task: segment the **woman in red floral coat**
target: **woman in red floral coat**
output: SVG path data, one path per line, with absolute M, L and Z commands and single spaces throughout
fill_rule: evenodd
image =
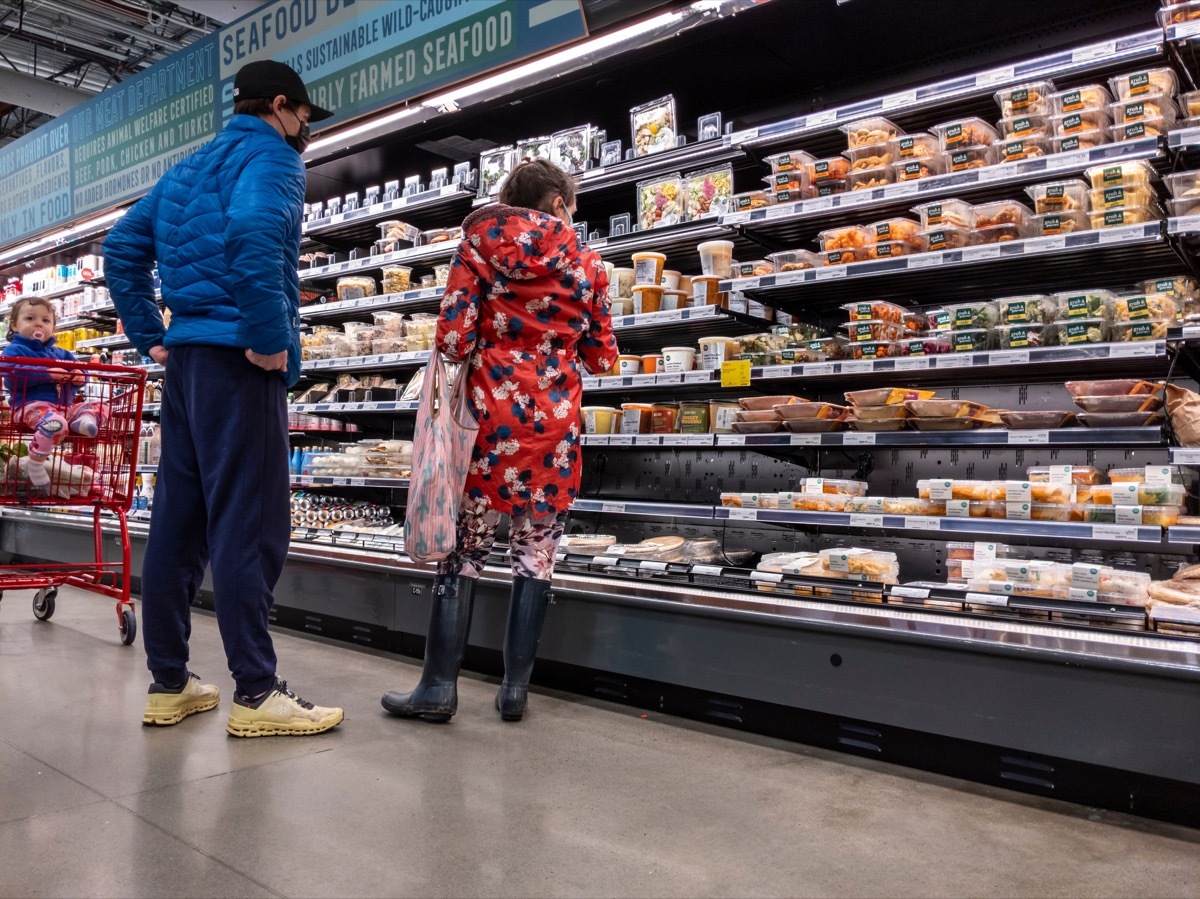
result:
M 446 721 L 457 711 L 456 683 L 466 645 L 476 582 L 493 544 L 502 514 L 510 515 L 510 549 L 513 583 L 504 649 L 505 676 L 495 702 L 504 720 L 520 720 L 525 710 L 529 680 L 546 611 L 555 556 L 569 510 L 580 489 L 580 445 L 581 363 L 597 375 L 614 366 L 618 352 L 612 330 L 606 270 L 598 255 L 580 243 L 571 224 L 576 205 L 573 179 L 548 161 L 536 160 L 521 163 L 507 178 L 497 204 L 480 208 L 463 222 L 464 238 L 454 259 L 439 318 L 436 347 L 448 360 L 468 362 L 471 409 L 480 426 L 458 517 L 456 550 L 439 568 L 421 682 L 411 694 L 386 693 L 382 705 L 394 714 Z

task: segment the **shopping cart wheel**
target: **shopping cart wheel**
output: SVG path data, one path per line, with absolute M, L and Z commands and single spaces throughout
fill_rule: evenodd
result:
M 134 642 L 137 632 L 137 622 L 135 613 L 132 607 L 127 606 L 121 609 L 120 618 L 120 626 L 121 640 L 124 645 L 130 645 Z
M 55 611 L 55 603 L 58 592 L 57 588 L 43 588 L 34 595 L 32 604 L 34 616 L 39 620 L 45 621 L 50 619 L 53 615 Z

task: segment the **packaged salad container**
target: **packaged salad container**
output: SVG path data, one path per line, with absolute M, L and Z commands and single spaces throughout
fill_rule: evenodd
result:
M 516 148 L 512 146 L 506 146 L 483 152 L 480 157 L 480 182 L 478 192 L 481 197 L 495 196 L 499 194 L 504 179 L 516 164 Z
M 550 160 L 552 141 L 550 135 L 540 137 L 533 137 L 518 141 L 516 145 L 516 162 L 521 162 L 526 160 L 543 159 Z
M 635 107 L 630 111 L 633 142 L 635 157 L 645 156 L 675 148 L 678 130 L 675 98 L 670 94 L 657 100 Z
M 596 129 L 590 124 L 558 131 L 551 136 L 550 160 L 571 175 L 582 173 L 591 159 Z
M 690 173 L 684 176 L 684 188 L 686 196 L 686 219 L 691 220 L 728 213 L 732 211 L 733 182 L 732 167 L 728 165 Z
M 684 186 L 683 179 L 677 172 L 664 178 L 652 179 L 637 184 L 638 208 L 638 230 L 648 230 L 655 227 L 678 224 L 684 220 Z

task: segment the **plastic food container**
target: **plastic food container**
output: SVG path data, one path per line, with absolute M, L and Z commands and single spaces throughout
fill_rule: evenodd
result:
M 898 126 L 886 118 L 878 117 L 873 117 L 844 125 L 839 128 L 847 135 L 849 148 L 853 149 L 866 145 L 885 143 L 902 133 Z
M 824 266 L 840 265 L 868 259 L 866 247 L 852 250 L 839 250 L 823 251 L 820 255 Z
M 831 179 L 845 179 L 849 175 L 851 167 L 849 160 L 841 156 L 814 160 L 805 166 L 811 182 L 815 183 Z
M 617 425 L 619 433 L 628 434 L 646 434 L 650 433 L 653 405 L 648 403 L 625 403 L 621 405 L 622 419 Z
M 918 234 L 922 248 L 927 251 L 937 251 L 962 248 L 971 245 L 972 239 L 970 230 L 962 228 L 947 226 L 923 231 Z
M 894 177 L 893 169 L 886 165 L 873 168 L 858 169 L 850 172 L 846 179 L 851 191 L 871 189 L 893 183 Z
M 867 225 L 866 230 L 873 235 L 874 241 L 882 241 L 895 240 L 906 241 L 915 245 L 918 241 L 919 226 L 917 222 L 906 218 L 892 218 Z
M 790 250 L 769 254 L 768 259 L 775 268 L 776 272 L 787 272 L 814 268 L 822 263 L 817 253 L 807 250 Z
M 976 215 L 974 207 L 963 201 L 954 198 L 929 203 L 914 207 L 912 211 L 918 215 L 923 230 L 948 226 L 971 230 L 975 226 Z
M 1106 132 L 1113 126 L 1111 109 L 1084 109 L 1050 117 L 1050 124 L 1053 136 L 1063 137 L 1094 132 Z
M 1109 338 L 1109 325 L 1106 319 L 1099 318 L 1073 318 L 1062 322 L 1059 328 L 1059 342 L 1063 345 L 1093 344 L 1107 342 Z
M 1131 161 L 1091 167 L 1086 170 L 1085 174 L 1093 189 L 1099 189 L 1130 185 L 1149 185 L 1155 177 L 1154 169 L 1144 160 Z
M 997 145 L 1000 164 L 1017 162 L 1027 159 L 1040 158 L 1052 153 L 1050 139 L 1046 136 L 1032 136 L 1013 140 L 1007 140 Z
M 617 373 L 622 376 L 628 376 L 640 374 L 642 361 L 641 356 L 629 354 L 623 354 L 618 356 Z
M 877 143 L 875 144 L 861 145 L 846 151 L 845 155 L 851 162 L 851 170 L 854 171 L 885 166 L 896 160 L 890 143 Z
M 853 342 L 876 341 L 894 341 L 901 337 L 903 330 L 902 326 L 891 322 L 875 320 L 868 321 L 853 321 L 841 326 L 847 330 L 849 340 Z
M 1089 189 L 1085 182 L 1077 180 L 1051 182 L 1027 187 L 1025 190 L 1035 205 L 1035 210 L 1037 214 L 1083 211 L 1088 209 Z
M 661 311 L 664 288 L 658 285 L 642 284 L 635 287 L 633 293 L 633 311 L 635 315 Z
M 981 501 L 1003 501 L 1006 495 L 1006 483 L 1002 481 L 968 480 L 958 479 L 945 479 L 952 480 L 951 488 L 951 498 L 956 500 Z M 931 497 L 933 480 L 923 479 L 917 482 L 918 498 L 927 499 Z
M 878 259 L 905 256 L 920 252 L 922 248 L 918 242 L 913 242 L 894 240 L 876 242 L 866 248 L 867 259 Z
M 1109 469 L 1108 473 L 1109 481 L 1114 484 L 1123 483 L 1132 483 L 1145 484 L 1146 467 Z M 1179 466 L 1171 465 L 1166 467 L 1169 471 L 1172 484 L 1183 486 L 1184 482 L 1182 471 Z
M 998 128 L 1003 140 L 1008 141 L 1031 137 L 1049 137 L 1051 132 L 1050 119 L 1048 115 L 1044 114 L 1023 113 L 1002 118 L 998 123 Z
M 846 311 L 851 322 L 877 320 L 899 324 L 903 322 L 908 310 L 901 306 L 887 301 L 872 301 L 874 302 L 854 303 L 845 304 L 838 308 Z
M 733 241 L 719 240 L 705 242 L 698 245 L 697 249 L 700 256 L 702 273 L 706 276 L 716 276 L 720 278 L 729 278 L 731 273 L 731 267 L 734 245 Z M 657 278 L 653 282 L 646 283 L 658 283 Z M 659 274 L 662 274 L 660 265 Z
M 1029 237 L 1049 236 L 1072 233 L 1076 231 L 1088 230 L 1090 226 L 1088 215 L 1082 212 L 1056 212 L 1035 215 L 1030 218 L 1028 233 Z
M 1105 130 L 1089 131 L 1073 134 L 1056 136 L 1049 139 L 1052 152 L 1056 153 L 1090 149 L 1111 142 L 1111 138 L 1106 128 Z
M 1179 299 L 1188 298 L 1196 296 L 1198 289 L 1196 280 L 1189 277 L 1180 276 L 1173 278 L 1151 279 L 1141 284 L 1141 289 L 1148 293 L 1164 293 Z
M 961 145 L 945 151 L 944 155 L 946 171 L 957 172 L 994 165 L 998 162 L 998 152 L 994 146 L 981 144 Z
M 1075 291 L 1055 293 L 1050 297 L 1057 304 L 1057 320 L 1061 322 L 1098 318 L 1106 321 L 1111 320 L 1116 296 L 1110 291 L 1099 289 L 1082 289 Z
M 1179 105 L 1183 113 L 1187 117 L 1195 117 L 1200 116 L 1200 91 L 1193 91 L 1182 94 L 1179 98 Z
M 941 143 L 939 137 L 922 132 L 900 135 L 889 142 L 896 160 L 922 159 L 937 156 L 941 151 Z
M 1006 325 L 1029 324 L 1046 324 L 1054 322 L 1058 311 L 1058 303 L 1050 297 L 1042 295 L 1020 295 L 1011 297 L 1001 298 L 995 301 L 1000 322 Z
M 1157 319 L 1134 321 L 1119 321 L 1112 324 L 1110 330 L 1110 340 L 1120 342 L 1156 340 L 1161 340 L 1167 337 L 1168 329 L 1175 324 L 1175 318 L 1170 319 Z
M 1180 200 L 1172 199 L 1166 201 L 1168 211 L 1169 215 L 1177 217 L 1195 215 L 1200 211 L 1200 196 Z
M 663 371 L 663 356 L 660 354 L 645 354 L 641 356 L 642 366 L 642 373 L 651 374 L 655 374 Z
M 802 150 L 795 150 L 766 157 L 765 161 L 770 165 L 773 173 L 790 172 L 804 167 L 816 161 L 814 156 Z
M 953 341 L 951 332 L 931 332 L 925 336 L 917 338 L 906 338 L 901 341 L 901 356 L 931 356 L 953 352 Z
M 678 172 L 664 177 L 639 182 L 637 186 L 638 206 L 638 230 L 649 230 L 655 227 L 677 224 L 683 220 L 685 212 L 684 187 L 682 179 Z
M 1016 225 L 1023 228 L 1032 214 L 1028 207 L 1021 203 L 1013 201 L 999 201 L 975 206 L 975 229 L 979 230 L 1002 225 Z
M 842 417 L 846 411 L 845 406 L 824 402 L 798 402 L 779 404 L 772 407 L 774 413 L 783 420 L 812 419 L 833 419 Z
M 1013 224 L 1005 224 L 979 228 L 972 232 L 972 245 L 979 245 L 993 244 L 1023 239 L 1027 236 L 1027 227 Z
M 903 404 L 909 400 L 930 399 L 935 396 L 936 391 L 913 388 L 889 388 L 885 387 L 853 391 L 845 393 L 845 400 L 855 406 L 875 406 L 889 404 Z
M 681 290 L 663 289 L 660 305 L 660 310 L 664 311 L 675 310 L 686 308 L 690 298 L 688 293 Z
M 1098 229 L 1109 228 L 1142 223 L 1158 219 L 1162 216 L 1156 208 L 1146 205 L 1140 206 L 1127 206 L 1118 208 L 1093 211 L 1089 216 L 1092 227 Z
M 666 259 L 665 254 L 649 251 L 642 251 L 632 255 L 634 271 L 634 285 L 643 285 L 660 286 Z M 732 254 L 732 242 L 726 242 L 729 246 Z M 701 257 L 703 262 L 703 251 L 701 251 Z
M 1135 395 L 1131 396 L 1077 396 L 1073 398 L 1074 403 L 1086 412 L 1107 414 L 1114 413 L 1152 412 L 1158 410 L 1162 404 L 1162 398 L 1158 395 Z M 1136 469 L 1141 472 L 1145 469 Z
M 1083 485 L 1095 485 L 1102 484 L 1104 479 L 1103 474 L 1100 470 L 1092 466 L 1071 465 L 1070 483 L 1078 486 Z M 1026 480 L 1038 483 L 1050 483 L 1051 468 L 1047 466 L 1035 466 L 1028 469 L 1026 473 Z
M 1166 133 L 1174 125 L 1173 121 L 1161 118 L 1154 118 L 1132 123 L 1111 126 L 1109 130 L 1113 142 L 1132 140 L 1139 140 L 1146 137 L 1156 137 Z
M 1073 424 L 1075 413 L 1067 411 L 1030 411 L 1026 412 L 1010 411 L 1000 411 L 999 416 L 1004 425 L 1010 429 L 1055 429 Z
M 740 348 L 736 340 L 726 337 L 708 337 L 700 340 L 701 370 L 719 370 L 725 361 L 733 358 Z
M 803 191 L 809 188 L 807 171 L 802 168 L 787 172 L 776 173 L 764 179 L 768 184 L 768 189 L 777 194 L 783 191 Z
M 859 549 L 834 548 L 821 550 L 819 554 L 821 568 L 828 573 L 840 573 L 870 578 L 878 578 L 888 574 L 898 567 L 897 557 L 894 553 Z
M 694 368 L 697 351 L 694 347 L 664 347 L 663 352 L 663 369 L 665 373 L 677 373 L 690 371 Z
M 732 197 L 730 203 L 733 212 L 742 212 L 773 205 L 776 201 L 773 190 L 756 190 L 737 194 Z
M 998 343 L 1001 349 L 1022 349 L 1058 345 L 1059 327 L 1052 324 L 1015 324 L 997 326 Z
M 651 433 L 674 433 L 677 429 L 677 422 L 679 411 L 679 403 L 656 403 L 652 405 L 651 416 Z
M 953 352 L 971 352 L 987 350 L 993 348 L 994 328 L 976 329 L 954 330 L 951 337 Z
M 337 297 L 339 301 L 359 299 L 376 295 L 376 283 L 373 278 L 362 276 L 350 276 L 337 279 L 336 285 Z
M 892 164 L 892 176 L 895 182 L 903 182 L 917 180 L 945 172 L 946 162 L 944 155 L 940 153 L 936 156 L 913 159 L 901 159 Z
M 1043 80 L 1006 88 L 995 93 L 994 98 L 1004 117 L 1027 114 L 1044 114 L 1051 110 L 1050 96 L 1057 90 L 1052 82 Z
M 813 493 L 836 494 L 850 496 L 864 496 L 867 491 L 867 484 L 861 481 L 844 479 L 816 478 L 804 478 L 799 481 L 798 490 L 804 493 Z
M 1173 99 L 1161 94 L 1153 94 L 1139 97 L 1135 100 L 1113 103 L 1109 110 L 1114 125 L 1142 121 L 1151 121 L 1155 119 L 1161 119 L 1172 124 L 1178 119 L 1178 108 Z
M 1109 85 L 1115 98 L 1120 101 L 1135 100 L 1139 97 L 1149 96 L 1155 94 L 1163 94 L 1173 97 L 1178 94 L 1178 79 L 1172 68 L 1160 67 L 1115 76 L 1109 79 Z
M 1175 319 L 1178 312 L 1178 304 L 1171 295 L 1160 293 L 1149 293 L 1141 295 L 1116 297 L 1113 302 L 1113 319 L 1118 322 L 1157 319 Z
M 815 184 L 812 189 L 817 197 L 824 197 L 847 192 L 849 189 L 849 182 L 845 179 L 828 179 Z
M 823 494 L 792 492 L 792 509 L 798 511 L 821 512 L 844 512 L 858 498 L 843 494 Z
M 997 131 L 988 123 L 978 118 L 967 118 L 934 126 L 930 131 L 938 137 L 943 151 L 974 145 L 992 145 L 999 137 Z
M 1112 97 L 1108 90 L 1105 86 L 1097 84 L 1088 84 L 1052 94 L 1049 98 L 1052 112 L 1057 115 L 1089 109 L 1104 109 L 1112 103 Z
M 995 303 L 988 301 L 967 303 L 947 304 L 945 308 L 951 317 L 952 327 L 955 331 L 971 329 L 991 329 L 999 322 L 999 312 Z
M 1149 185 L 1143 184 L 1136 184 L 1088 190 L 1088 198 L 1092 212 L 1122 207 L 1149 205 L 1157 204 L 1157 195 Z
M 1200 171 L 1184 171 L 1165 176 L 1164 180 L 1172 196 L 1177 199 L 1196 197 L 1200 198 Z
M 822 251 L 857 249 L 864 247 L 874 242 L 874 234 L 864 226 L 852 225 L 825 230 L 819 233 L 818 237 Z
M 688 220 L 696 220 L 705 216 L 723 214 L 731 211 L 731 199 L 733 192 L 733 178 L 731 165 L 718 167 L 687 174 L 684 181 L 686 202 L 686 213 Z M 807 184 L 796 184 L 797 189 L 805 188 Z
M 726 308 L 728 301 L 728 294 L 722 293 L 718 289 L 722 277 L 717 275 L 702 275 L 692 277 L 692 306 L 718 305 Z
M 899 344 L 894 341 L 869 341 L 852 343 L 848 347 L 850 358 L 854 360 L 867 360 L 892 357 L 898 354 Z
M 907 405 L 895 404 L 885 404 L 872 406 L 860 405 L 853 407 L 853 417 L 861 421 L 894 420 L 904 420 L 910 415 Z
M 591 406 L 581 408 L 584 424 L 584 432 L 588 434 L 610 434 L 616 432 L 616 425 L 620 411 L 613 407 Z
M 679 405 L 679 432 L 687 434 L 699 434 L 711 432 L 711 418 L 709 401 L 682 401 Z

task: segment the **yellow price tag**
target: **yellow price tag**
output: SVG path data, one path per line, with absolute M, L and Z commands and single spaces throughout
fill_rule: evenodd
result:
M 751 384 L 751 360 L 730 360 L 722 363 L 721 370 L 721 381 L 722 387 L 745 387 Z

